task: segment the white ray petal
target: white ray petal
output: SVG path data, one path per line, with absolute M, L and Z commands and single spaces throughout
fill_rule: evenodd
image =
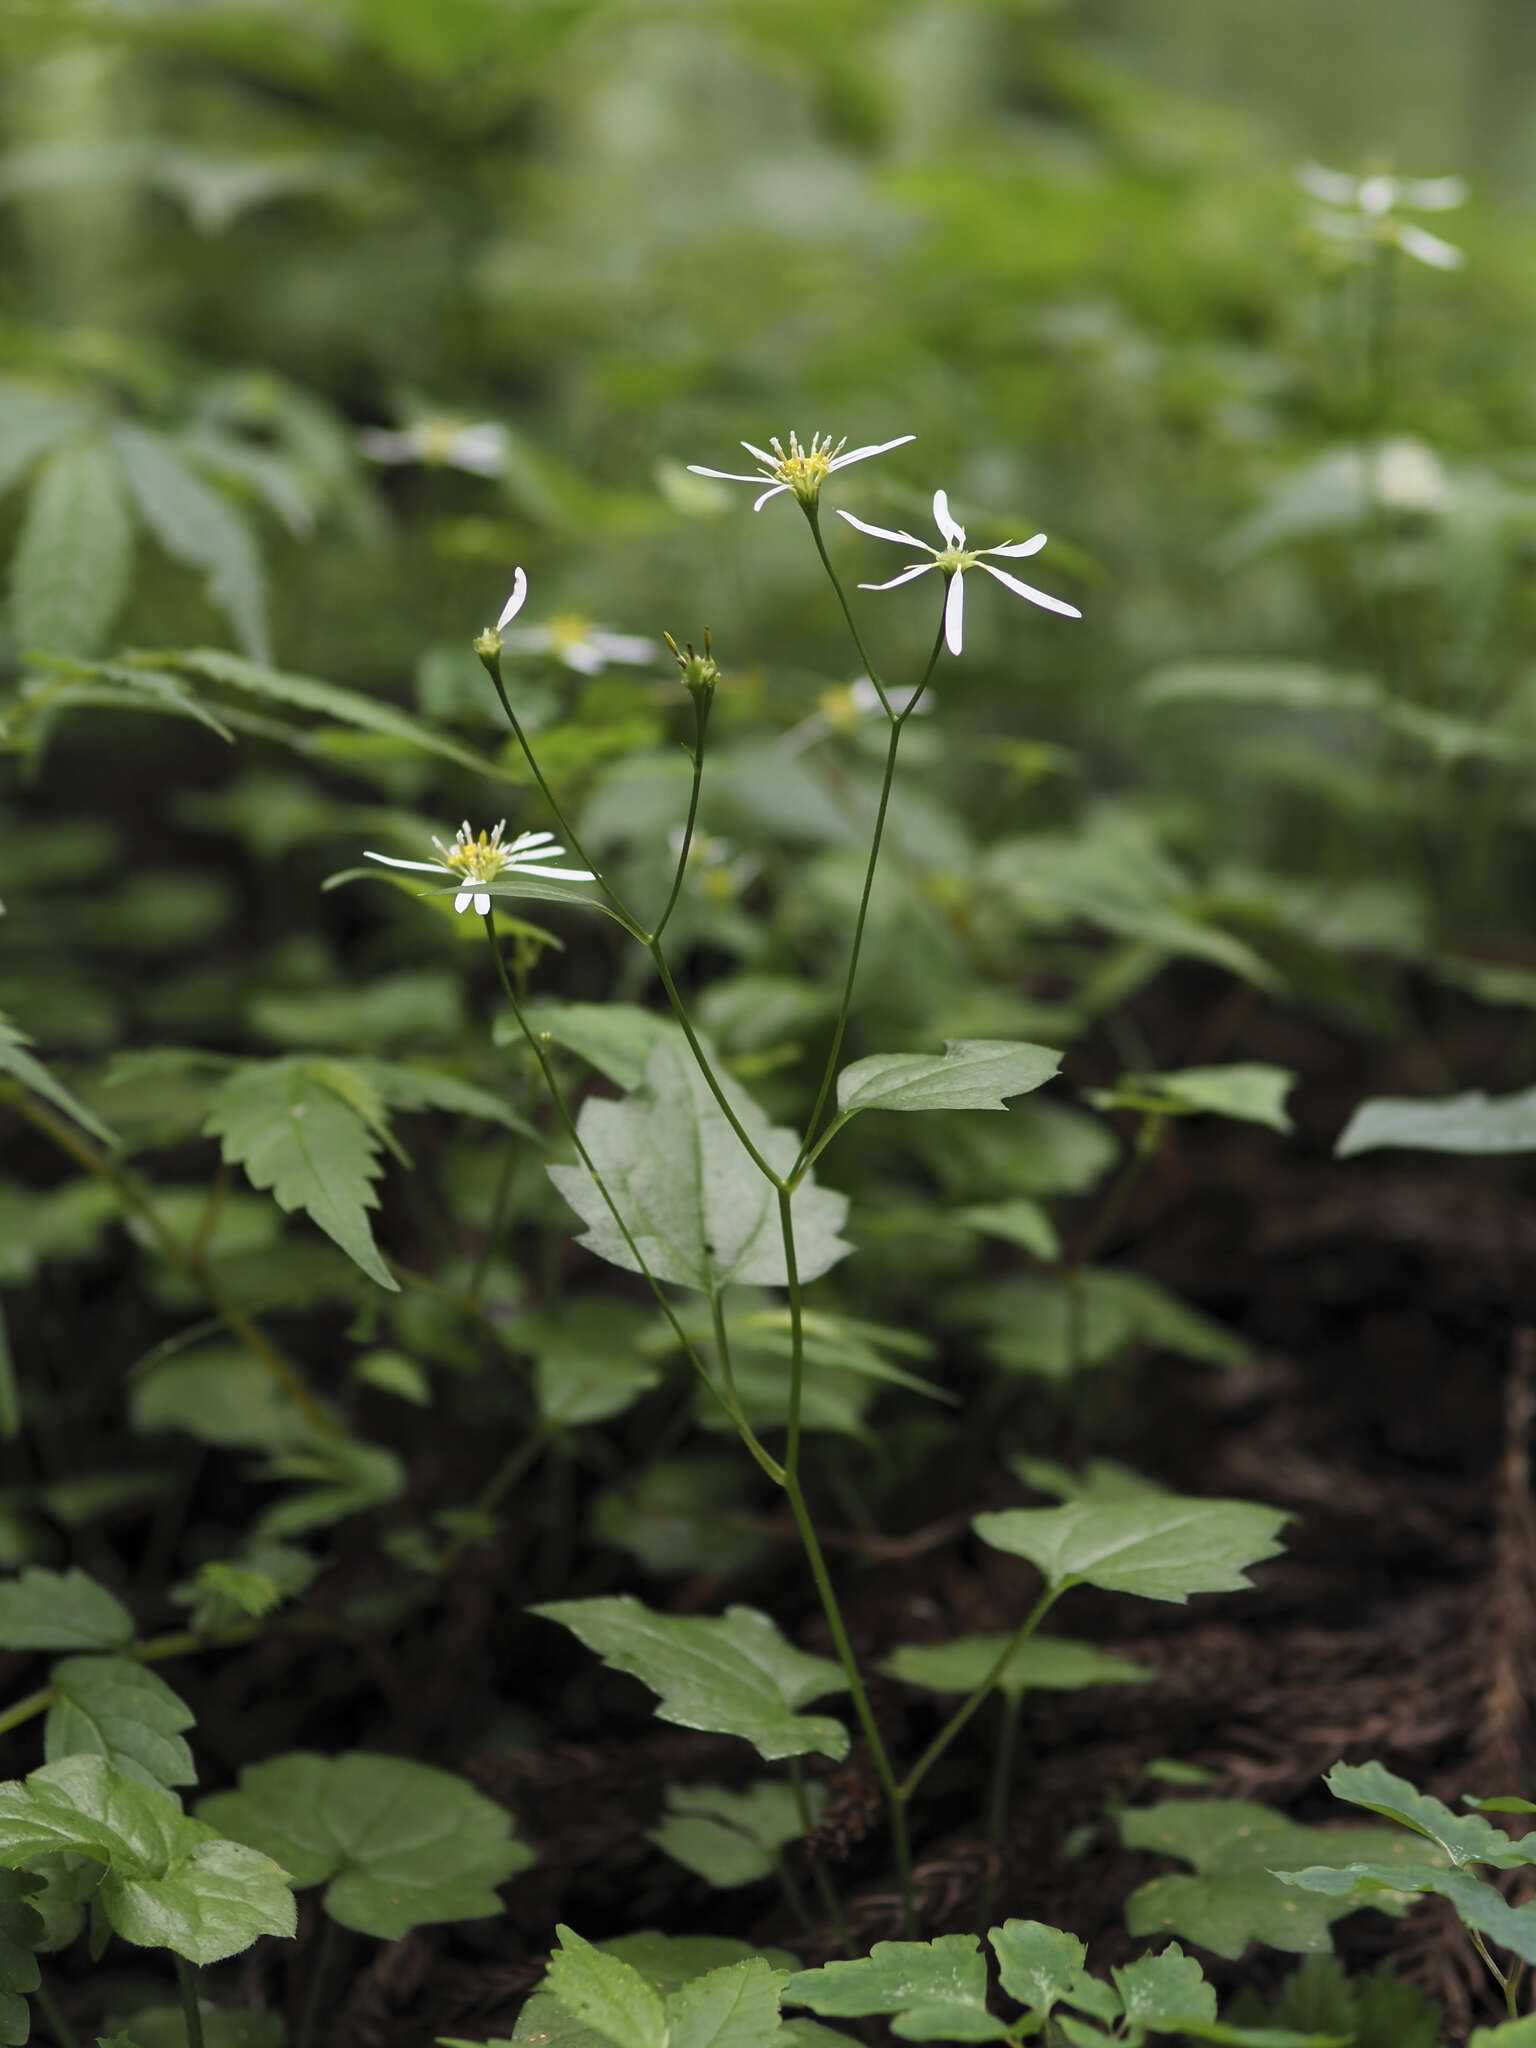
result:
M 743 440 L 740 444 L 771 471 L 779 467 L 779 460 L 775 455 Z
M 1436 178 L 1409 180 L 1404 185 L 1405 204 L 1418 209 L 1436 211 L 1453 209 L 1462 205 L 1467 197 L 1467 183 L 1457 175 Z
M 951 654 L 958 657 L 963 649 L 964 584 L 963 575 L 958 571 L 951 575 L 945 603 L 944 620 L 945 639 Z
M 566 869 L 519 861 L 510 865 L 506 872 L 564 881 L 588 881 L 597 879 L 592 871 Z
M 881 444 L 869 444 L 846 452 L 833 458 L 829 466 L 830 471 L 836 471 L 853 463 L 886 452 L 915 440 L 915 435 L 907 434 Z
M 982 560 L 978 565 L 990 575 L 1015 593 L 1037 605 L 1067 617 L 1079 618 L 1083 615 L 1078 609 L 1023 582 Z
M 461 915 L 469 906 L 473 898 L 473 891 L 463 891 L 455 896 L 454 903 L 454 910 Z
M 554 844 L 554 835 L 547 831 L 537 832 L 529 831 L 520 834 L 510 845 L 507 850 L 510 856 L 516 858 L 522 851 L 533 851 L 540 848 L 551 848 Z
M 846 510 L 839 508 L 838 516 L 863 533 L 907 546 L 919 548 L 931 553 L 937 553 L 930 544 L 902 530 L 887 529 L 862 520 Z
M 567 645 L 559 650 L 561 660 L 566 666 L 579 673 L 590 676 L 599 673 L 605 665 L 603 654 L 592 640 L 582 640 Z
M 1444 270 L 1458 269 L 1464 261 L 1463 253 L 1458 247 L 1410 223 L 1400 222 L 1397 226 L 1398 243 L 1405 253 L 1428 265 Z
M 1005 557 L 1025 557 L 1033 555 L 1046 545 L 1047 537 L 1044 533 L 1037 533 L 1025 542 L 1001 544 L 995 547 L 978 551 L 980 554 Z
M 489 914 L 491 906 L 491 898 L 489 894 L 483 891 L 478 891 L 473 895 L 474 907 L 477 914 L 483 917 Z
M 527 597 L 528 585 L 526 574 L 522 567 L 518 565 L 514 572 L 513 587 L 497 623 L 497 630 L 504 628 L 521 609 Z
M 934 495 L 933 506 L 933 516 L 940 532 L 947 545 L 959 547 L 964 545 L 965 531 L 952 517 L 945 490 L 937 490 Z
M 1299 166 L 1295 173 L 1297 181 L 1309 194 L 1327 204 L 1343 207 L 1354 205 L 1358 182 L 1348 174 L 1309 162 Z
M 703 465 L 690 464 L 686 466 L 689 472 L 713 479 L 744 482 L 756 484 L 763 480 L 760 474 L 749 475 L 738 473 L 723 472 Z
M 393 867 L 437 874 L 448 872 L 441 863 L 407 860 L 388 856 L 365 850 L 364 857 Z
M 870 591 L 885 591 L 906 583 L 934 568 L 936 564 L 932 561 L 909 566 L 887 582 L 879 583 L 861 583 L 858 588 Z
M 591 642 L 607 659 L 634 664 L 644 664 L 655 658 L 659 650 L 656 641 L 640 636 L 597 631 L 590 636 Z
M 789 489 L 788 485 L 776 483 L 762 493 L 755 502 L 752 508 L 754 512 L 760 511 L 764 505 L 773 498 Z M 761 478 L 743 479 L 754 482 L 761 481 Z

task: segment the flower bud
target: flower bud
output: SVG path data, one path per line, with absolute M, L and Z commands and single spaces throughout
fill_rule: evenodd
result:
M 696 653 L 692 643 L 686 643 L 681 651 L 670 633 L 664 636 L 678 666 L 682 682 L 693 698 L 697 709 L 702 713 L 707 709 L 719 680 L 719 670 L 712 657 L 710 630 L 705 628 L 702 653 Z

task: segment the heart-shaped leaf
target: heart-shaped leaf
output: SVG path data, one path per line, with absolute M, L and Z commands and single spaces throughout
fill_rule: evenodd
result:
M 842 1071 L 837 1084 L 838 1109 L 847 1117 L 869 1108 L 904 1111 L 973 1109 L 1002 1111 L 1009 1099 L 1040 1087 L 1060 1070 L 1061 1051 L 1021 1041 L 993 1040 L 947 1040 L 943 1055 L 879 1054 L 857 1061 Z
M 1230 1591 L 1247 1587 L 1246 1567 L 1278 1553 L 1277 1532 L 1290 1517 L 1286 1512 L 1251 1503 L 1163 1495 L 1140 1500 L 1074 1502 L 1056 1509 L 999 1511 L 978 1515 L 972 1524 L 977 1534 L 994 1547 L 1029 1559 L 1057 1591 L 1081 1583 L 1145 1597 L 1182 1603 L 1195 1593 Z

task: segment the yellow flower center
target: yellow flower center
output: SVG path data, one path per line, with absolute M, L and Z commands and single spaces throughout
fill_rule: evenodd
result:
M 778 438 L 772 438 L 768 444 L 778 459 L 773 475 L 775 480 L 788 486 L 801 501 L 812 504 L 817 501 L 822 484 L 831 471 L 834 460 L 846 443 L 846 438 L 833 445 L 830 436 L 813 435 L 809 446 L 803 447 L 792 430 L 787 453 Z
M 551 651 L 561 655 L 587 641 L 593 629 L 592 622 L 587 618 L 574 614 L 560 614 L 548 620 L 545 627 Z
M 477 838 L 470 838 L 466 827 L 461 827 L 453 845 L 445 848 L 439 841 L 433 840 L 443 857 L 443 865 L 469 883 L 483 883 L 494 879 L 508 863 L 511 851 L 500 844 L 504 820 L 489 835 L 482 829 Z

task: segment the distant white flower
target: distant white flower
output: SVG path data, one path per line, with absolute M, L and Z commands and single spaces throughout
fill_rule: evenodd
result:
M 902 530 L 890 530 L 864 522 L 844 510 L 839 515 L 861 532 L 927 552 L 930 560 L 910 565 L 886 583 L 859 585 L 862 589 L 880 591 L 892 589 L 936 568 L 948 577 L 944 619 L 945 642 L 953 656 L 961 654 L 963 637 L 964 572 L 978 566 L 1016 594 L 1041 607 L 1071 618 L 1081 618 L 1081 611 L 994 567 L 984 556 L 1028 557 L 1045 547 L 1047 535 L 1039 532 L 1023 543 L 1008 542 L 986 550 L 966 550 L 966 531 L 952 519 L 943 489 L 934 494 L 933 514 L 945 546 L 939 549 Z
M 509 870 L 536 877 L 577 882 L 597 879 L 591 871 L 562 869 L 544 864 L 563 856 L 566 850 L 547 832 L 524 832 L 507 845 L 501 842 L 506 820 L 500 821 L 489 835 L 483 830 L 475 837 L 467 820 L 462 823 L 451 847 L 432 837 L 441 858 L 431 862 L 410 861 L 367 851 L 364 857 L 392 867 L 442 875 L 465 885 L 454 899 L 454 910 L 462 914 L 471 904 L 481 917 L 489 913 L 492 899 L 484 886 Z
M 692 473 L 707 477 L 759 485 L 766 481 L 770 486 L 757 497 L 752 510 L 759 511 L 773 497 L 790 490 L 804 504 L 814 507 L 827 476 L 852 464 L 911 442 L 916 436 L 907 434 L 881 444 L 869 444 L 844 453 L 846 438 L 833 445 L 830 436 L 813 435 L 808 446 L 801 445 L 794 430 L 790 430 L 788 452 L 777 437 L 770 437 L 768 451 L 744 441 L 740 444 L 762 465 L 757 473 L 750 475 L 723 472 L 694 463 L 687 466 Z
M 749 853 L 738 853 L 729 840 L 696 830 L 688 844 L 685 871 L 696 879 L 704 894 L 716 902 L 727 902 L 742 894 L 762 869 L 760 859 Z M 669 844 L 674 860 L 683 852 L 685 835 L 683 826 L 677 825 L 669 833 Z
M 359 450 L 371 460 L 383 464 L 420 464 L 432 467 L 448 467 L 485 477 L 502 475 L 508 462 L 509 444 L 506 428 L 494 421 L 467 422 L 451 417 L 428 417 L 402 429 L 364 428 L 358 435 Z
M 1347 173 L 1308 163 L 1297 167 L 1296 180 L 1320 204 L 1313 217 L 1318 231 L 1353 256 L 1364 257 L 1374 245 L 1394 246 L 1421 263 L 1444 270 L 1456 269 L 1464 262 L 1463 252 L 1456 246 L 1399 217 L 1400 206 L 1416 211 L 1445 211 L 1463 204 L 1467 188 L 1461 178 L 1401 179 L 1379 172 L 1358 179 Z
M 876 714 L 885 715 L 878 690 L 866 675 L 847 684 L 829 685 L 818 697 L 816 711 L 783 733 L 776 744 L 782 750 L 795 754 L 832 733 L 851 733 L 864 720 Z M 887 686 L 886 695 L 891 711 L 899 716 L 911 706 L 917 693 L 915 686 Z M 928 700 L 916 704 L 914 715 L 926 715 L 932 707 Z
M 544 625 L 522 628 L 504 636 L 502 644 L 511 649 L 552 655 L 566 666 L 586 676 L 601 672 L 610 662 L 643 666 L 655 660 L 660 651 L 659 643 L 645 637 L 612 632 L 599 627 L 580 615 L 568 614 L 552 618 Z M 521 598 L 514 590 L 517 603 L 504 613 L 498 631 L 521 605 Z

